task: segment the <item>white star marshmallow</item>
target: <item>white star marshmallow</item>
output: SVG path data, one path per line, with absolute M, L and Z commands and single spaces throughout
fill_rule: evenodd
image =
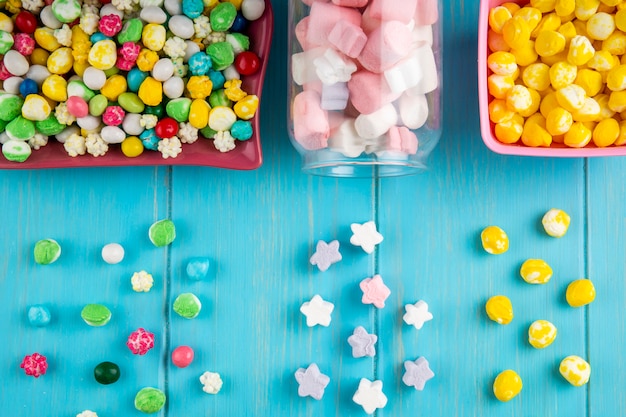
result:
M 362 406 L 364 410 L 367 414 L 372 414 L 376 409 L 380 409 L 386 406 L 387 402 L 387 398 L 382 391 L 383 383 L 379 380 L 371 381 L 363 377 L 360 381 L 359 386 L 353 397 L 353 401 L 357 404 Z
M 383 241 L 383 236 L 377 231 L 375 221 L 369 221 L 363 224 L 354 223 L 350 225 L 353 234 L 350 240 L 350 243 L 356 246 L 361 246 L 364 251 L 369 254 L 373 252 L 376 245 L 377 245 Z
M 407 324 L 412 325 L 418 330 L 422 328 L 424 323 L 428 321 L 432 320 L 433 316 L 428 310 L 428 304 L 420 299 L 417 303 L 413 304 L 409 304 L 405 305 L 405 309 L 406 313 L 404 314 L 403 319 Z
M 308 302 L 304 302 L 300 308 L 300 310 L 306 317 L 306 322 L 307 326 L 312 327 L 318 324 L 327 327 L 331 321 L 331 314 L 334 308 L 334 304 L 330 302 L 323 300 L 320 295 L 316 295 Z

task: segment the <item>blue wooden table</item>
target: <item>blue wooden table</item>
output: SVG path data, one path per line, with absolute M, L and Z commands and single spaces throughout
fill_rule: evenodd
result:
M 0 400 L 2 416 L 73 416 L 88 408 L 102 417 L 142 415 L 132 407 L 135 392 L 148 385 L 165 390 L 169 400 L 159 416 L 362 416 L 365 412 L 351 400 L 361 378 L 380 379 L 389 401 L 379 416 L 508 416 L 611 417 L 626 414 L 626 361 L 624 232 L 626 225 L 624 159 L 531 159 L 496 155 L 485 148 L 479 136 L 476 81 L 477 3 L 460 0 L 444 1 L 444 136 L 429 161 L 430 170 L 419 176 L 389 179 L 353 180 L 311 177 L 300 172 L 301 160 L 287 139 L 286 116 L 287 0 L 274 0 L 276 29 L 263 101 L 262 126 L 264 165 L 256 171 L 240 172 L 195 167 L 90 169 L 0 172 L 3 239 L 0 244 L 0 329 L 5 341 L 0 349 Z M 322 401 L 298 397 L 294 371 L 315 362 L 331 379 Z M 317 293 L 335 304 L 331 326 L 308 328 L 298 307 Z M 349 244 L 351 223 L 374 220 L 385 239 L 371 256 Z M 560 359 L 573 354 L 586 358 L 593 368 L 589 385 L 573 388 L 557 373 Z M 436 375 L 421 393 L 401 383 L 404 361 L 426 356 Z M 509 403 L 499 403 L 490 391 L 494 376 L 508 368 L 516 370 L 525 381 L 521 394 Z M 379 272 L 393 293 L 382 310 L 361 303 L 358 282 Z M 322 273 L 307 263 L 317 241 L 339 239 L 344 260 Z M 564 300 L 568 282 L 585 276 L 594 281 L 598 296 L 591 306 L 573 310 Z M 512 248 L 502 256 L 489 256 L 480 248 L 479 231 L 493 223 L 508 231 Z M 554 269 L 554 278 L 545 286 L 530 286 L 519 278 L 519 267 L 526 258 L 544 258 Z M 557 340 L 548 349 L 536 350 L 526 342 L 527 326 L 536 319 L 550 319 L 558 328 Z M 347 339 L 358 324 L 379 336 L 376 357 L 353 359 Z M 569 231 L 561 240 L 548 237 L 541 228 L 540 218 L 552 206 L 566 210 L 573 220 Z M 486 319 L 485 300 L 496 294 L 510 296 L 516 316 L 509 326 L 500 326 Z M 172 218 L 179 234 L 172 246 L 157 249 L 148 241 L 147 228 L 161 218 Z M 37 240 L 49 237 L 59 240 L 64 252 L 54 265 L 35 265 L 31 249 Z M 418 331 L 402 322 L 403 306 L 421 299 L 427 302 L 435 318 Z M 132 355 L 125 345 L 127 335 L 140 326 L 156 333 L 156 348 L 142 356 Z M 182 292 L 195 292 L 204 305 L 197 319 L 185 320 L 172 312 L 172 300 Z M 79 318 L 86 303 L 104 303 L 114 314 L 107 327 L 90 328 Z M 208 256 L 213 260 L 211 278 L 198 282 L 186 279 L 182 268 L 192 256 Z M 49 357 L 48 374 L 36 379 L 25 375 L 18 366 L 24 355 L 37 351 Z M 93 366 L 106 359 L 118 363 L 123 371 L 120 381 L 107 387 L 93 379 Z M 46 304 L 54 317 L 47 328 L 33 328 L 25 317 L 29 305 Z M 128 252 L 122 264 L 106 265 L 100 257 L 100 248 L 108 242 L 120 242 Z M 170 351 L 181 344 L 193 347 L 197 356 L 189 368 L 179 369 L 170 364 Z M 150 293 L 134 293 L 129 282 L 132 274 L 143 269 L 153 274 L 156 284 Z M 206 370 L 220 373 L 225 384 L 218 395 L 204 394 L 198 378 Z

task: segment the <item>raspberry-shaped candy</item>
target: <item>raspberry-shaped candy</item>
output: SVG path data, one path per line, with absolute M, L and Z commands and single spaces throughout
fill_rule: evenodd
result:
M 26 355 L 20 365 L 20 367 L 24 369 L 26 375 L 33 376 L 36 378 L 40 376 L 45 374 L 48 366 L 47 362 L 46 357 L 38 353 L 34 353 L 31 355 Z
M 121 19 L 118 15 L 114 14 L 109 14 L 111 15 L 106 15 L 101 17 L 99 23 L 99 27 L 100 31 L 106 36 L 110 37 L 114 36 L 119 33 L 122 28 L 122 24 Z
M 21 55 L 26 56 L 30 56 L 33 52 L 35 48 L 35 41 L 30 35 L 23 33 L 17 33 L 13 35 L 14 39 L 14 46 L 13 44 L 14 49 L 18 51 Z
M 147 353 L 148 351 L 154 347 L 154 334 L 142 328 L 138 328 L 137 330 L 131 333 L 127 340 L 126 344 L 131 351 L 135 354 L 143 355 Z

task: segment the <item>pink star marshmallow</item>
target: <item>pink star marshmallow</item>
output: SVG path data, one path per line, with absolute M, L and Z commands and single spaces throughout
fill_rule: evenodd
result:
M 361 281 L 359 285 L 363 293 L 362 302 L 365 304 L 372 304 L 378 308 L 384 308 L 386 300 L 392 292 L 390 290 L 384 283 L 381 276 L 377 274 L 371 278 L 367 278 Z

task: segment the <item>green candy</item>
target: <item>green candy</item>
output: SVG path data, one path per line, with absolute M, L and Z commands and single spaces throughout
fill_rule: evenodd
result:
M 10 161 L 15 162 L 24 162 L 31 155 L 32 151 L 28 143 L 24 141 L 14 140 L 7 140 L 2 146 L 2 152 L 5 158 Z
M 21 110 L 24 100 L 20 97 L 16 95 L 5 93 L 0 93 L 0 120 L 8 122 L 14 120 L 17 116 L 21 115 Z
M 209 126 L 206 127 L 200 130 L 200 134 L 204 137 L 208 139 L 210 138 L 212 139 L 217 132 L 209 127 Z
M 106 325 L 110 321 L 111 315 L 111 311 L 105 306 L 101 304 L 88 304 L 82 309 L 81 314 L 82 319 L 90 326 L 98 327 Z
M 120 377 L 120 369 L 118 365 L 109 361 L 105 361 L 97 365 L 94 369 L 94 376 L 97 382 L 104 385 L 108 385 L 116 382 Z
M 178 296 L 175 300 L 173 306 L 174 311 L 180 316 L 188 319 L 192 319 L 198 316 L 201 310 L 201 303 L 197 296 L 192 293 L 183 293 Z
M 211 107 L 216 107 L 221 106 L 228 107 L 232 107 L 232 102 L 226 95 L 224 89 L 219 89 L 212 92 L 209 97 L 209 103 Z
M 230 43 L 233 47 L 236 52 L 246 51 L 249 49 L 250 45 L 249 37 L 241 33 L 235 32 L 237 33 L 229 33 L 226 37 L 226 41 Z
M 89 102 L 88 107 L 89 105 L 89 114 L 93 116 L 101 116 L 105 111 L 108 105 L 108 101 L 106 97 L 102 94 L 98 94 L 93 97 Z
M 210 24 L 213 31 L 223 32 L 228 30 L 232 25 L 237 15 L 237 11 L 235 6 L 229 2 L 220 3 L 210 11 Z
M 178 122 L 184 122 L 188 120 L 188 118 L 192 101 L 191 99 L 184 97 L 174 99 L 168 102 L 166 106 L 166 111 L 167 115 L 174 119 Z
M 213 66 L 214 69 L 219 71 L 223 70 L 229 66 L 234 63 L 234 51 L 233 47 L 229 42 L 224 41 L 222 42 L 218 42 L 211 44 L 206 48 L 206 52 L 212 60 Z M 229 3 L 219 3 L 222 4 L 231 4 Z
M 30 120 L 26 119 L 20 115 L 6 125 L 5 130 L 7 134 L 11 139 L 20 140 L 28 140 L 34 136 L 36 132 L 34 123 Z
M 145 109 L 145 105 L 137 95 L 137 94 L 130 92 L 123 92 L 118 98 L 118 104 L 126 111 L 130 113 L 142 113 Z
M 6 125 L 10 122 L 5 121 L 0 119 L 0 133 L 5 131 Z
M 46 136 L 53 136 L 58 134 L 62 132 L 67 126 L 60 123 L 52 112 L 45 120 L 41 121 L 35 121 L 35 127 L 37 131 Z
M 176 234 L 175 226 L 173 222 L 169 219 L 166 219 L 155 222 L 149 229 L 149 237 L 151 241 L 155 246 L 160 247 L 167 246 L 175 240 Z
M 156 106 L 146 106 L 144 110 L 144 114 L 149 114 L 157 116 L 160 120 L 164 114 L 164 106 L 160 105 Z
M 68 83 L 67 88 L 67 93 L 68 97 L 74 96 L 78 96 L 82 98 L 87 102 L 88 102 L 97 94 L 85 85 L 83 81 L 79 80 L 73 80 Z
M 36 242 L 34 249 L 34 259 L 37 264 L 43 265 L 47 265 L 52 263 L 56 261 L 59 257 L 61 253 L 61 248 L 57 241 L 53 239 L 44 239 Z
M 164 393 L 160 390 L 156 388 L 150 387 L 145 387 L 140 390 L 136 395 L 134 401 L 134 405 L 137 410 L 146 413 L 155 413 L 159 411 L 164 405 L 166 401 L 166 397 Z
M 119 68 L 118 68 L 115 66 L 109 69 L 105 70 L 104 71 L 104 72 L 107 78 L 108 78 L 119 73 Z
M 10 32 L 9 33 L 5 31 L 0 30 L 0 54 L 5 54 L 6 52 L 10 50 L 14 43 L 14 39 Z
M 122 44 L 126 42 L 136 42 L 140 40 L 142 35 L 143 25 L 142 21 L 138 18 L 134 18 L 127 21 L 124 25 L 117 37 L 118 43 Z
M 52 11 L 54 15 L 60 22 L 65 23 L 70 23 L 77 19 L 80 15 L 81 11 L 81 3 L 76 0 L 54 0 L 52 4 Z

